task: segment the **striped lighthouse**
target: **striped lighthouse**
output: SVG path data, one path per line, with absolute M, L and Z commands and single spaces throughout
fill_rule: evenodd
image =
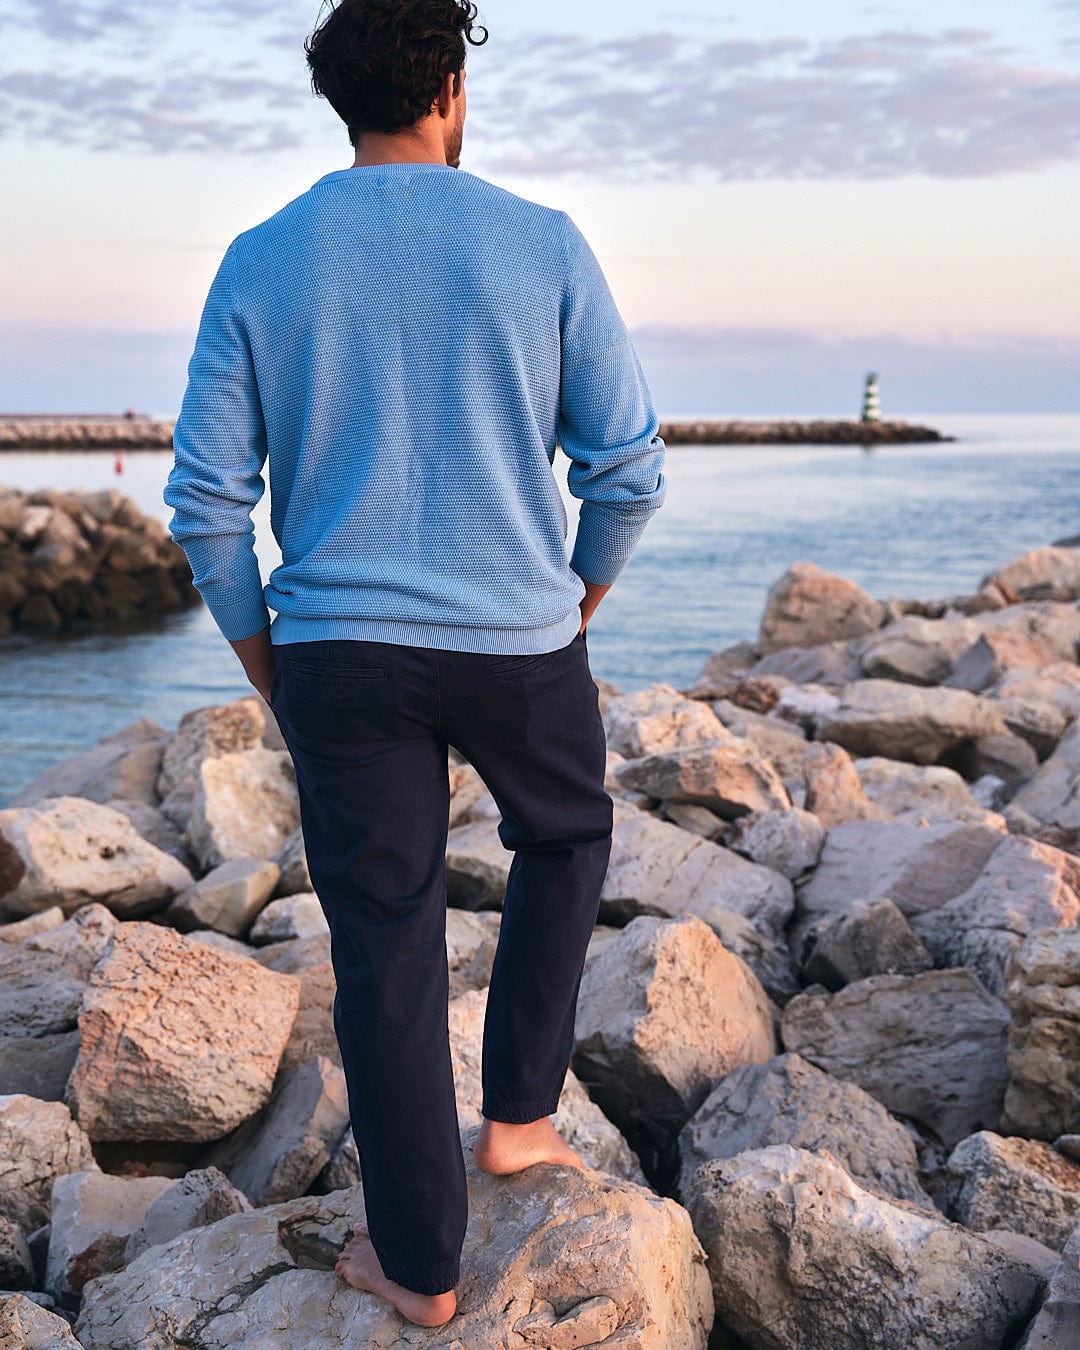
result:
M 878 376 L 876 372 L 870 372 L 866 376 L 861 418 L 862 422 L 881 422 L 880 398 L 878 383 Z

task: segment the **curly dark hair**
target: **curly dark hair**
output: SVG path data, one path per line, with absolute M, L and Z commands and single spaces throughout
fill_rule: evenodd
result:
M 481 46 L 489 36 L 486 27 L 474 24 L 478 7 L 469 0 L 339 0 L 329 15 L 303 43 L 315 95 L 325 97 L 347 126 L 350 142 L 355 146 L 361 133 L 368 131 L 392 133 L 414 125 L 430 111 L 446 74 L 455 73 L 455 96 L 466 54 L 465 40 Z M 478 28 L 484 37 L 473 36 Z

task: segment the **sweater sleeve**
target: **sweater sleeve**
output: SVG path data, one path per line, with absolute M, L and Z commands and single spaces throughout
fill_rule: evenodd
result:
M 168 528 L 189 559 L 195 584 L 223 635 L 231 641 L 251 637 L 270 623 L 254 547 L 252 509 L 265 491 L 262 470 L 267 456 L 266 435 L 250 348 L 237 303 L 237 243 L 233 240 L 210 286 L 188 370 L 188 382 L 173 436 L 174 462 L 163 496 L 174 513 Z
M 567 268 L 561 315 L 561 388 L 557 439 L 569 459 L 567 487 L 582 502 L 570 566 L 584 581 L 604 585 L 614 582 L 630 558 L 649 519 L 663 503 L 666 495 L 665 443 L 658 433 L 659 423 L 635 349 L 593 251 L 569 216 L 563 213 Z

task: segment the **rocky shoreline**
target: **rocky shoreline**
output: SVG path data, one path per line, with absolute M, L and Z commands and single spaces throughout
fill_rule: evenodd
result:
M 924 601 L 877 600 L 846 580 L 797 563 L 772 587 L 757 637 L 711 655 L 689 689 L 658 683 L 631 694 L 599 681 L 616 815 L 612 855 L 580 994 L 573 1061 L 554 1122 L 587 1163 L 492 1178 L 473 1167 L 484 1009 L 509 862 L 495 804 L 475 769 L 455 754 L 447 860 L 450 1032 L 471 1204 L 459 1316 L 444 1329 L 407 1331 L 410 1347 L 627 1347 L 649 1350 L 831 1350 L 836 1346 L 1076 1350 L 1080 1301 L 1080 551 L 1052 546 L 1006 564 L 969 594 Z M 47 771 L 0 814 L 0 1291 L 0 1345 L 117 1350 L 406 1344 L 391 1306 L 341 1284 L 332 1264 L 364 1202 L 336 1044 L 328 932 L 306 870 L 291 762 L 267 707 L 255 697 L 188 713 L 171 733 L 143 719 Z
M 768 421 L 663 420 L 658 431 L 668 445 L 786 444 L 861 445 L 916 443 L 955 440 L 933 429 L 898 421 L 864 422 L 856 420 Z M 151 450 L 172 449 L 173 421 L 123 417 L 10 419 L 0 417 L 0 451 L 93 450 Z
M 86 628 L 179 611 L 200 602 L 185 555 L 160 521 L 144 514 L 131 499 L 114 490 L 62 492 L 51 488 L 27 493 L 0 485 L 0 633 L 15 629 L 39 631 Z

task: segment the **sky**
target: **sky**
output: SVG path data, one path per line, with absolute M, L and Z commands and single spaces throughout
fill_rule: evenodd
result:
M 598 255 L 634 341 L 661 416 L 857 415 L 864 372 L 880 371 L 884 416 L 945 412 L 1080 412 L 1080 0 L 908 0 L 893 4 L 766 0 L 650 5 L 641 0 L 548 0 L 543 7 L 493 0 L 478 5 L 489 40 L 467 50 L 468 110 L 461 167 L 521 195 L 570 212 Z M 175 417 L 205 293 L 229 241 L 353 158 L 342 122 L 311 89 L 302 46 L 329 0 L 267 0 L 243 8 L 216 0 L 0 0 L 0 172 L 7 189 L 0 212 L 0 412 L 137 410 Z

